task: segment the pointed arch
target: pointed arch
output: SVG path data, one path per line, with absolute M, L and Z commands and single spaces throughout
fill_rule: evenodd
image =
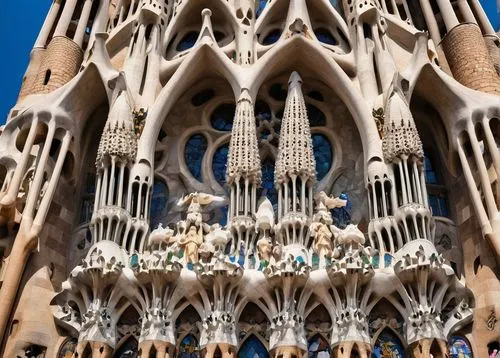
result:
M 209 45 L 203 44 L 192 52 L 187 57 L 160 92 L 155 104 L 148 114 L 148 120 L 147 120 L 138 145 L 138 162 L 144 160 L 151 164 L 155 148 L 149 144 L 155 142 L 158 137 L 165 118 L 170 112 L 173 106 L 184 93 L 203 75 L 212 74 L 218 77 L 221 77 L 227 81 L 231 87 L 235 96 L 240 93 L 240 88 L 237 71 L 233 64 L 222 52 L 211 47 Z
M 244 80 L 251 83 L 242 82 L 242 87 L 250 88 L 253 99 L 264 82 L 274 74 L 294 70 L 307 70 L 309 77 L 320 78 L 342 101 L 346 105 L 356 124 L 357 129 L 360 134 L 365 158 L 367 162 L 374 157 L 383 158 L 378 132 L 369 109 L 359 89 L 354 84 L 348 73 L 352 73 L 352 62 L 344 55 L 343 60 L 332 61 L 325 52 L 326 50 L 316 43 L 308 41 L 300 36 L 295 36 L 290 39 L 275 46 L 255 63 L 255 76 Z M 315 61 L 309 61 L 313 57 Z

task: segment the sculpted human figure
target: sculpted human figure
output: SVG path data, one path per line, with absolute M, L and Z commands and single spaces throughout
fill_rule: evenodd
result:
M 179 245 L 184 251 L 187 263 L 197 263 L 199 259 L 198 255 L 198 251 L 199 247 L 203 244 L 203 239 L 202 226 L 198 230 L 195 225 L 191 225 L 187 231 L 188 232 L 182 233 L 180 238 Z
M 329 228 L 329 226 L 322 222 L 314 223 L 314 233 L 315 231 L 314 237 L 313 248 L 320 258 L 321 259 L 327 257 L 331 257 L 333 250 L 333 235 Z
M 263 261 L 270 262 L 273 249 L 273 246 L 271 241 L 269 237 L 265 236 L 262 236 L 257 242 L 257 247 L 260 261 L 262 262 Z

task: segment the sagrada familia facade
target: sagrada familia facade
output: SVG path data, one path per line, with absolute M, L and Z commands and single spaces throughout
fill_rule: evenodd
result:
M 54 0 L 34 46 L 17 101 L 0 132 L 0 332 L 2 357 L 88 358 L 135 357 L 145 358 L 464 357 L 499 357 L 500 328 L 500 41 L 477 0 Z

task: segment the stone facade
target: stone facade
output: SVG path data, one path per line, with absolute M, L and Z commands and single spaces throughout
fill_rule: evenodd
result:
M 500 348 L 500 213 L 500 109 L 497 38 L 477 0 L 399 1 L 255 0 L 54 0 L 34 47 L 17 102 L 0 132 L 0 252 L 3 256 L 0 278 L 0 330 L 2 357 L 88 358 L 93 357 L 396 357 L 496 357 Z

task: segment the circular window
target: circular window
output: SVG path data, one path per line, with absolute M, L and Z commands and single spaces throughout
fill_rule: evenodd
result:
M 212 164 L 212 168 L 214 176 L 219 184 L 224 187 L 226 183 L 226 173 L 227 165 L 229 150 L 229 144 L 224 144 L 217 149 L 213 157 Z
M 216 108 L 211 117 L 211 123 L 214 129 L 221 131 L 231 131 L 232 129 L 236 108 L 234 104 L 223 104 Z
M 203 158 L 207 149 L 208 145 L 206 138 L 200 134 L 195 134 L 189 138 L 186 144 L 184 152 L 184 158 L 190 172 L 198 181 L 202 181 L 202 166 Z
M 321 180 L 327 175 L 330 170 L 332 166 L 333 160 L 333 149 L 331 144 L 327 137 L 321 134 L 313 134 L 312 137 L 313 148 L 316 165 L 317 179 Z

